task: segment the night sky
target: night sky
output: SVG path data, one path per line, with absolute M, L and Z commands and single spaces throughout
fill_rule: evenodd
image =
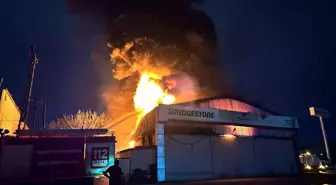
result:
M 315 106 L 328 109 L 334 117 L 336 111 L 334 106 L 336 102 L 335 93 L 336 77 L 335 73 L 336 61 L 335 32 L 336 2 L 332 0 L 311 1 L 307 0 L 280 0 L 276 1 L 258 0 L 210 0 L 202 7 L 213 20 L 217 31 L 222 69 L 232 89 L 242 97 L 281 114 L 298 117 L 300 121 L 300 139 L 308 142 L 312 141 L 316 142 L 322 141 L 318 119 L 309 117 L 308 106 Z M 36 45 L 36 51 L 40 61 L 37 66 L 33 94 L 33 99 L 46 100 L 48 104 L 47 117 L 48 122 L 64 114 L 74 113 L 79 109 L 85 110 L 92 109 L 100 112 L 104 110 L 101 98 L 101 90 L 107 79 L 112 77 L 108 60 L 108 53 L 104 56 L 100 56 L 101 60 L 97 68 L 96 58 L 93 53 L 97 48 L 101 48 L 105 37 L 98 35 L 91 35 L 85 32 L 78 16 L 68 14 L 65 1 L 56 1 L 34 0 L 29 1 L 13 0 L 3 0 L 0 7 L 1 39 L 0 59 L 1 63 L 0 76 L 4 77 L 4 86 L 9 89 L 18 104 L 22 103 L 26 91 L 29 59 L 28 51 L 31 44 Z M 328 137 L 332 139 L 336 139 L 332 132 L 336 129 L 335 118 L 325 120 Z

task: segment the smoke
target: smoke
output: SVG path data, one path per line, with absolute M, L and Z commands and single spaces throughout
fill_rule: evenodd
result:
M 177 93 L 179 101 L 183 101 L 206 96 L 213 96 L 221 94 L 228 89 L 224 81 L 220 72 L 220 67 L 217 50 L 217 38 L 214 26 L 212 21 L 204 12 L 194 9 L 193 5 L 200 4 L 202 1 L 191 0 L 93 0 L 68 0 L 68 7 L 69 13 L 79 14 L 82 17 L 87 28 L 102 27 L 95 24 L 102 24 L 105 28 L 101 34 L 107 35 L 107 40 L 108 46 L 111 50 L 110 57 L 113 65 L 112 74 L 114 78 L 113 83 L 104 89 L 103 96 L 106 102 L 108 111 L 115 116 L 119 116 L 133 110 L 132 98 L 136 87 L 138 74 L 144 71 L 150 71 L 161 76 L 171 76 L 178 75 L 174 77 L 178 84 L 184 84 L 175 87 L 175 91 L 184 93 Z M 91 30 L 97 32 L 96 28 Z M 116 110 L 116 106 L 120 111 Z

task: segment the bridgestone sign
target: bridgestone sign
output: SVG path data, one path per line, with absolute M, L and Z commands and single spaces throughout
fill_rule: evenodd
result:
M 169 108 L 169 110 L 168 115 L 175 116 L 184 116 L 200 118 L 215 118 L 214 112 L 199 111 L 189 110 L 184 110 L 173 108 Z
M 238 124 L 244 126 L 258 126 L 269 127 L 292 128 L 299 128 L 297 121 L 295 118 L 281 116 L 277 116 L 269 115 L 267 117 L 263 117 L 255 114 L 249 114 L 238 112 L 229 111 L 221 110 L 210 108 L 201 108 L 193 106 L 169 105 L 162 105 L 161 103 L 152 116 L 157 116 L 156 118 L 152 118 L 146 117 L 146 122 L 149 120 L 156 120 L 158 125 L 170 121 L 197 121 L 208 124 L 214 123 L 229 124 Z

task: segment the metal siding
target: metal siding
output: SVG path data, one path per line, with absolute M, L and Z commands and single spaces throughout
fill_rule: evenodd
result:
M 247 137 L 238 137 L 233 140 L 227 140 L 222 137 L 212 136 L 173 135 L 167 136 L 165 136 L 166 174 L 166 180 L 187 180 L 211 178 L 222 177 L 247 177 L 273 175 L 287 175 L 296 174 L 298 169 L 296 163 L 295 153 L 293 145 L 293 140 Z
M 202 102 L 198 103 L 198 107 L 205 108 L 213 108 L 221 110 L 233 111 L 242 112 L 254 113 L 259 115 L 262 114 L 268 115 L 270 114 L 257 108 L 253 106 L 243 102 L 232 99 L 229 99 L 225 98 L 223 99 L 219 99 L 209 100 Z
M 135 149 L 131 151 L 130 168 L 130 173 L 133 173 L 134 170 L 138 168 L 142 170 L 145 170 L 149 172 L 149 166 L 150 164 L 154 164 L 156 160 L 155 157 L 155 149 L 153 148 L 149 149 Z
M 295 174 L 297 171 L 295 157 L 295 152 L 293 148 L 293 140 L 266 139 L 262 138 L 237 138 L 234 140 L 228 140 L 218 137 L 212 137 L 212 143 L 214 170 L 215 177 L 244 177 L 272 175 L 286 175 Z
M 292 140 L 267 139 L 258 138 L 257 140 L 256 138 L 256 147 L 258 154 L 259 161 L 263 161 L 266 166 L 266 174 L 271 175 L 284 175 L 295 174 L 297 171 L 296 158 Z
M 166 165 L 166 180 L 181 180 L 204 179 L 213 177 L 212 163 L 211 158 L 211 152 L 209 140 L 207 136 L 203 136 L 195 135 L 197 136 L 185 135 L 172 135 L 168 136 L 165 136 L 165 143 Z
M 238 145 L 233 141 L 226 140 L 222 138 L 218 137 L 211 137 L 212 149 L 213 153 L 212 151 L 213 156 L 212 156 L 214 167 L 214 175 L 215 177 L 219 177 L 234 176 L 236 169 L 237 166 L 236 161 L 237 163 L 236 157 L 238 153 L 238 148 L 237 150 Z
M 259 176 L 261 170 L 255 155 L 253 138 L 242 138 L 231 140 L 227 140 L 223 138 L 217 137 L 212 137 L 213 148 L 214 172 L 215 177 L 228 177 L 251 176 Z
M 237 139 L 236 144 L 237 142 L 237 150 L 236 161 L 237 167 L 236 165 L 237 170 L 235 175 L 238 176 L 258 176 L 259 174 L 260 169 L 258 167 L 258 160 L 256 160 L 255 152 L 254 147 L 254 139 L 250 137 L 245 138 Z

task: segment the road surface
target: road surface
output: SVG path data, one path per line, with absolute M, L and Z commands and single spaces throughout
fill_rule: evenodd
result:
M 230 179 L 226 179 L 206 180 L 202 181 L 182 182 L 178 182 L 162 183 L 165 185 L 246 185 L 299 185 L 336 185 L 336 182 L 335 177 L 319 176 L 304 176 L 300 177 L 296 177 L 278 178 L 246 178 Z
M 194 181 L 184 182 L 171 182 L 159 183 L 159 185 L 336 185 L 335 177 L 317 176 L 318 177 L 305 176 L 307 177 L 303 177 L 271 178 L 247 178 L 227 179 L 205 180 Z M 78 184 L 83 185 L 94 185 L 92 178 L 88 179 L 88 178 L 84 179 L 83 178 L 79 179 L 72 179 L 56 181 L 27 182 L 23 183 L 8 182 L 8 185 L 33 185 L 31 184 L 38 185 L 74 185 Z M 2 185 L 7 185 L 7 183 L 0 183 Z
M 254 185 L 269 185 L 267 184 L 274 185 L 293 185 L 302 184 L 306 184 L 308 183 L 303 183 L 301 179 L 297 178 L 241 178 L 237 179 L 225 179 L 207 180 L 201 181 L 183 182 L 179 182 L 163 183 L 166 185 L 223 185 L 221 184 L 230 185 L 243 185 L 247 184 Z

